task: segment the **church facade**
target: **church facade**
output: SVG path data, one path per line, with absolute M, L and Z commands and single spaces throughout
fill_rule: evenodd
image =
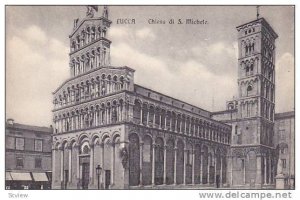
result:
M 276 173 L 276 153 L 272 139 L 274 134 L 275 80 L 274 60 L 275 56 L 275 40 L 278 36 L 264 18 L 260 18 L 238 27 L 239 59 L 238 73 L 239 96 L 236 100 L 227 102 L 227 111 L 211 112 L 133 83 L 135 70 L 126 66 L 110 66 L 110 41 L 106 36 L 112 22 L 108 18 L 108 11 L 106 6 L 101 16 L 94 16 L 95 7 L 89 7 L 86 18 L 74 21 L 74 27 L 70 36 L 70 77 L 53 92 L 54 100 L 53 119 L 52 182 L 52 189 L 137 189 L 191 187 L 233 187 L 261 188 L 274 187 L 274 180 Z

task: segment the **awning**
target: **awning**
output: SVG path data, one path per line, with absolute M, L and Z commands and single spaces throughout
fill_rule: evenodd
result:
M 10 172 L 6 172 L 5 175 L 5 180 L 9 181 L 13 180 L 11 176 Z
M 10 173 L 13 180 L 24 181 L 32 181 L 32 179 L 30 173 L 22 173 L 12 172 Z
M 35 181 L 46 181 L 47 183 L 48 180 L 47 175 L 44 173 L 32 173 L 33 177 Z

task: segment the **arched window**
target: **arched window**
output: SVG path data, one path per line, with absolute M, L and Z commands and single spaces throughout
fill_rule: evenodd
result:
M 133 119 L 135 123 L 140 124 L 141 122 L 141 113 L 140 115 L 141 111 L 141 104 L 137 101 L 136 100 L 133 108 Z
M 251 93 L 253 89 L 251 85 L 248 85 L 247 90 L 247 96 L 251 95 Z
M 250 75 L 249 74 L 249 66 L 246 66 L 246 76 Z
M 253 63 L 251 63 L 250 68 L 250 75 L 253 75 L 254 66 Z

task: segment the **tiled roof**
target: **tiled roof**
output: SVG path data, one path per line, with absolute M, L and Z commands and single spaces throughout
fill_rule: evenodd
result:
M 290 112 L 276 113 L 275 114 L 275 119 L 286 118 L 290 118 L 295 116 L 295 111 L 290 111 Z
M 52 128 L 48 127 L 44 127 L 38 126 L 28 125 L 16 123 L 10 124 L 6 123 L 6 128 L 11 128 L 18 129 L 27 130 L 39 132 L 52 133 Z

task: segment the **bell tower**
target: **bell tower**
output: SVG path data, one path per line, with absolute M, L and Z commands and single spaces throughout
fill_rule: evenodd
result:
M 241 185 L 254 184 L 258 187 L 268 184 L 272 184 L 274 180 L 275 172 L 273 165 L 274 159 L 272 158 L 274 151 L 273 143 L 274 129 L 275 93 L 275 41 L 278 36 L 272 28 L 264 18 L 258 18 L 260 14 L 257 14 L 257 19 L 237 27 L 238 35 L 238 101 L 238 119 L 235 128 L 234 140 L 232 142 L 233 164 L 233 170 L 236 170 L 235 176 L 232 181 L 234 185 Z
M 238 78 L 239 98 L 238 102 L 239 106 L 239 117 L 241 122 L 240 131 L 243 135 L 242 140 L 238 142 L 241 144 L 262 144 L 268 146 L 273 146 L 272 141 L 272 136 L 274 121 L 275 95 L 275 40 L 278 36 L 264 18 L 261 18 L 251 22 L 237 27 L 238 33 L 239 56 L 238 61 Z

